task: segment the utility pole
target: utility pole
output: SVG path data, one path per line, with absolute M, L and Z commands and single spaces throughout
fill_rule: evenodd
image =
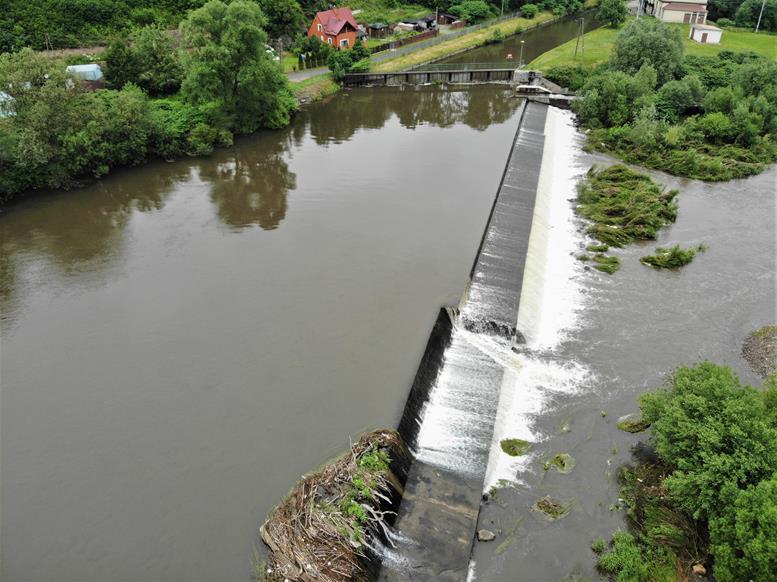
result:
M 637 10 L 636 14 L 636 18 L 639 19 L 642 14 L 643 10 L 642 9 L 642 0 L 638 0 Z
M 755 32 L 757 33 L 759 29 L 761 21 L 765 6 L 766 0 L 763 0 L 758 19 L 757 24 L 755 28 Z
M 503 16 L 504 14 L 504 0 L 502 0 L 501 5 L 501 9 L 500 16 Z
M 520 42 L 520 47 L 519 68 L 523 70 L 523 52 L 525 40 L 522 39 Z
M 581 57 L 584 57 L 584 18 L 579 18 L 580 26 L 578 33 L 574 57 L 575 59 L 577 56 L 579 47 L 581 50 Z

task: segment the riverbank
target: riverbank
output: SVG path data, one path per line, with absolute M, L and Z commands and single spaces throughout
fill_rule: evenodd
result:
M 518 16 L 500 21 L 463 35 L 443 41 L 433 46 L 427 47 L 411 53 L 384 60 L 371 68 L 372 72 L 395 72 L 451 56 L 484 45 L 488 39 L 497 33 L 506 37 L 518 34 L 527 28 L 558 19 L 551 12 L 545 11 L 536 15 L 532 20 Z
M 571 40 L 543 54 L 529 63 L 529 68 L 545 71 L 555 67 L 573 65 L 588 67 L 594 67 L 609 60 L 619 29 L 604 27 L 584 34 L 583 51 L 579 48 L 577 39 Z M 720 44 L 702 44 L 688 39 L 689 25 L 672 25 L 681 29 L 684 40 L 684 46 L 687 54 L 706 56 L 713 56 L 724 50 L 739 52 L 752 51 L 777 61 L 777 35 L 766 32 L 755 33 L 746 31 L 724 29 Z M 577 46 L 577 56 L 574 55 Z

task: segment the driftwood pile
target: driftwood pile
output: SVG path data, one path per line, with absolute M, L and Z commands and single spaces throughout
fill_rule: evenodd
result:
M 381 430 L 364 435 L 352 446 L 350 451 L 318 471 L 303 478 L 280 505 L 276 507 L 260 530 L 261 538 L 270 550 L 267 562 L 257 567 L 257 578 L 269 581 L 334 582 L 365 579 L 369 550 L 368 541 L 375 536 L 386 538 L 386 518 L 392 513 L 385 508 L 392 505 L 392 495 L 401 490 L 401 485 L 385 463 L 370 463 L 377 455 L 384 460 L 396 458 L 404 450 L 401 438 L 395 431 Z

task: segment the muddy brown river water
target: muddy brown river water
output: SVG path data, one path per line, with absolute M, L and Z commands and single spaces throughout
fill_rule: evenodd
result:
M 302 474 L 345 449 L 350 438 L 371 427 L 395 426 L 439 307 L 457 302 L 471 267 L 517 124 L 514 115 L 519 103 L 501 88 L 485 87 L 466 91 L 418 90 L 362 90 L 306 108 L 285 131 L 260 133 L 208 158 L 124 170 L 82 190 L 36 195 L 2 212 L 2 391 L 0 395 L 2 455 L 2 580 L 249 580 L 259 523 Z
M 0 284 L 2 343 L 0 406 L 0 543 L 2 580 L 250 580 L 259 524 L 300 475 L 348 447 L 348 439 L 372 427 L 395 426 L 439 308 L 460 301 L 516 128 L 519 102 L 499 87 L 449 91 L 434 88 L 359 90 L 310 106 L 284 131 L 260 133 L 208 158 L 124 170 L 81 190 L 37 195 L 3 209 Z M 541 409 L 502 424 L 501 431 L 528 431 L 536 443 L 532 454 L 481 513 L 481 525 L 497 532 L 497 541 L 474 547 L 475 578 L 486 581 L 551 581 L 572 574 L 594 579 L 590 540 L 623 526 L 622 514 L 608 508 L 618 498 L 614 472 L 638 438 L 615 429 L 618 416 L 635 410 L 634 397 L 677 365 L 707 358 L 734 366 L 749 382 L 759 382 L 738 354 L 743 338 L 753 329 L 775 321 L 775 166 L 758 177 L 722 184 L 708 184 L 652 173 L 662 184 L 681 189 L 679 221 L 662 232 L 659 243 L 704 243 L 710 248 L 680 272 L 657 272 L 637 262 L 655 243 L 619 251 L 624 266 L 614 277 L 583 270 L 574 277 L 579 294 L 575 323 L 551 349 L 536 349 L 528 363 L 537 365 L 532 394 L 549 389 Z M 581 152 L 582 135 L 565 141 L 564 175 L 613 160 Z M 546 493 L 573 504 L 570 515 L 552 524 L 539 519 L 528 507 Z M 559 452 L 570 452 L 578 462 L 569 475 L 542 471 L 542 457 Z M 576 370 L 564 392 L 551 385 L 561 376 L 541 375 L 545 361 Z

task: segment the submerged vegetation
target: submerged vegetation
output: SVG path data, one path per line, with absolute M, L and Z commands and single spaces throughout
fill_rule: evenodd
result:
M 676 269 L 691 263 L 697 254 L 706 250 L 705 245 L 700 245 L 686 249 L 681 248 L 679 244 L 668 248 L 660 247 L 656 249 L 655 254 L 644 256 L 640 259 L 640 262 L 658 269 Z
M 577 213 L 594 222 L 587 230 L 591 236 L 610 247 L 622 247 L 636 240 L 650 240 L 655 239 L 660 228 L 675 221 L 677 215 L 676 190 L 665 191 L 648 176 L 634 171 L 623 165 L 619 164 L 604 169 L 592 168 L 579 187 Z
M 566 474 L 571 472 L 576 464 L 576 460 L 570 455 L 566 453 L 560 453 L 555 455 L 549 460 L 545 462 L 544 467 L 545 471 L 551 468 L 555 468 L 560 473 Z
M 718 582 L 733 582 L 741 580 L 773 580 L 777 565 L 777 453 L 777 376 L 770 376 L 761 391 L 742 384 L 730 368 L 705 362 L 692 367 L 680 368 L 671 375 L 665 388 L 644 394 L 639 398 L 643 419 L 652 426 L 651 442 L 657 459 L 623 470 L 621 496 L 625 502 L 631 532 L 614 534 L 610 548 L 597 559 L 600 570 L 618 581 L 639 582 L 686 579 L 694 573 L 710 572 Z
M 594 255 L 580 255 L 579 259 L 592 261 L 596 269 L 611 274 L 620 269 L 619 257 L 603 254 L 613 247 L 623 247 L 637 240 L 648 240 L 655 239 L 660 228 L 676 220 L 677 213 L 676 190 L 665 191 L 648 176 L 634 171 L 623 165 L 619 164 L 603 169 L 592 167 L 583 181 L 578 185 L 578 214 L 594 222 L 587 229 L 588 234 L 600 242 L 595 244 L 590 244 L 585 248 Z
M 538 499 L 532 506 L 533 509 L 542 513 L 550 519 L 553 520 L 563 517 L 569 512 L 569 505 L 556 500 L 549 496 Z
M 391 497 L 402 487 L 390 469 L 391 460 L 404 455 L 401 439 L 396 431 L 377 431 L 363 436 L 348 452 L 316 473 L 306 476 L 271 514 L 260 530 L 262 540 L 271 549 L 267 564 L 257 565 L 257 578 L 273 581 L 291 579 L 313 579 L 330 582 L 364 578 L 368 548 L 366 542 L 370 535 L 384 536 L 387 527 L 385 520 L 392 513 L 384 508 L 392 503 Z

